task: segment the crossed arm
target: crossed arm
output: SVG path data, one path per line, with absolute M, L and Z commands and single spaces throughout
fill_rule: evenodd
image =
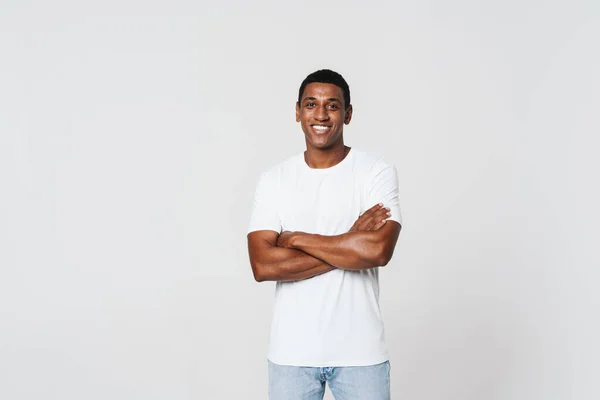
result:
M 284 232 L 280 234 L 274 231 L 255 231 L 248 234 L 248 246 L 251 264 L 255 279 L 260 282 L 265 280 L 282 281 L 293 281 L 309 278 L 338 268 L 356 270 L 386 265 L 391 258 L 402 226 L 394 221 L 388 221 L 389 210 L 378 204 L 362 214 L 347 233 L 334 236 L 317 235 L 300 232 Z

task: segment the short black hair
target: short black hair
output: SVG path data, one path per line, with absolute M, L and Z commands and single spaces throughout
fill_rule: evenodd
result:
M 314 72 L 308 75 L 304 80 L 301 85 L 299 89 L 298 98 L 298 103 L 301 103 L 301 98 L 307 85 L 311 83 L 326 83 L 333 84 L 337 86 L 342 89 L 344 101 L 344 105 L 346 109 L 350 106 L 350 91 L 349 86 L 345 79 L 338 73 L 328 69 L 322 69 Z

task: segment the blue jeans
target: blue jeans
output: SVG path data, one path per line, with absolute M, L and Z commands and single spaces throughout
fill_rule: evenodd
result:
M 321 400 L 324 396 L 326 382 L 336 400 L 390 400 L 390 366 L 389 361 L 380 364 L 369 366 L 347 367 L 303 367 L 279 365 L 268 361 L 269 369 L 269 400 Z

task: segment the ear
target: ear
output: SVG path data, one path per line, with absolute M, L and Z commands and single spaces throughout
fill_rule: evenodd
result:
M 348 125 L 350 122 L 352 117 L 353 109 L 352 105 L 349 105 L 345 112 L 344 124 Z
M 300 122 L 300 104 L 298 101 L 296 104 L 296 122 Z

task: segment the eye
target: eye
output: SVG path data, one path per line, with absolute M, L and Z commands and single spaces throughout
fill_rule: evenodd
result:
M 331 104 L 330 103 L 329 108 L 333 109 L 337 109 L 339 108 L 337 104 Z
M 305 107 L 314 107 L 315 105 L 315 103 L 313 102 L 309 102 L 305 104 Z

